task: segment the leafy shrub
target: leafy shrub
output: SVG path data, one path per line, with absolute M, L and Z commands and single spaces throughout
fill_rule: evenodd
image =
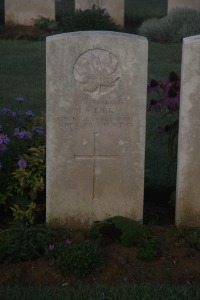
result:
M 109 218 L 102 221 L 94 224 L 91 228 L 89 233 L 89 237 L 96 240 L 101 244 L 105 245 L 111 242 L 118 242 L 124 246 L 128 246 L 135 245 L 138 249 L 138 258 L 145 260 L 153 260 L 158 256 L 160 245 L 158 241 L 152 234 L 149 228 L 144 225 L 137 222 L 131 219 L 125 217 L 119 216 L 114 216 L 116 217 Z
M 88 243 L 69 245 L 62 243 L 61 244 L 60 243 L 56 249 L 56 247 L 51 249 L 54 256 L 56 260 L 56 266 L 59 271 L 63 273 L 72 273 L 79 277 L 84 277 L 90 273 L 93 270 L 103 264 L 104 259 L 100 251 L 94 246 Z
M 8 229 L 4 231 L 0 232 L 0 263 L 4 263 L 6 264 L 11 263 L 15 263 L 32 259 L 38 258 L 44 255 L 47 250 L 47 246 L 52 239 L 53 231 L 44 225 L 35 225 L 37 226 L 27 225 L 22 223 L 16 222 Z
M 151 235 L 150 231 L 146 226 L 139 223 L 131 219 L 124 217 L 120 216 L 116 216 L 104 220 L 100 222 L 93 224 L 89 232 L 89 237 L 96 240 L 101 244 L 106 244 L 112 242 L 118 242 L 124 246 L 130 246 L 136 244 L 139 238 L 145 238 L 150 236 Z
M 196 228 L 192 229 L 180 229 L 178 232 L 178 236 L 184 238 L 187 243 L 189 246 L 198 250 L 200 250 L 200 228 Z
M 0 111 L 0 180 L 1 184 L 0 189 L 0 205 L 4 205 L 8 210 L 11 206 L 13 213 L 15 219 L 28 221 L 28 222 L 33 223 L 36 211 L 42 210 L 43 204 L 38 200 L 41 194 L 45 189 L 45 136 L 45 116 L 42 114 L 38 116 L 30 110 L 23 112 L 18 107 L 18 111 L 12 111 L 8 108 L 2 108 Z M 18 97 L 17 101 L 20 108 L 24 100 L 23 97 Z
M 94 5 L 91 9 L 84 10 L 84 11 L 80 10 L 76 10 L 75 13 L 61 18 L 60 22 L 56 22 L 42 17 L 37 20 L 35 24 L 37 27 L 51 33 L 58 32 L 71 32 L 78 31 L 99 30 L 116 31 L 120 31 L 120 27 L 115 24 L 113 20 L 110 16 L 105 9 L 101 9 L 101 8 Z
M 65 33 L 66 32 L 80 31 L 89 30 L 101 30 L 118 31 L 120 30 L 119 26 L 116 25 L 110 16 L 106 11 L 105 9 L 101 9 L 100 7 L 93 6 L 92 9 L 84 10 L 86 11 L 78 10 L 73 14 L 75 15 L 65 17 L 61 22 L 61 25 Z
M 184 37 L 200 34 L 200 11 L 187 8 L 178 8 L 174 10 L 168 15 L 160 19 L 152 18 L 154 19 L 147 20 L 143 23 L 139 29 L 139 33 L 144 36 L 145 36 L 150 40 L 155 42 L 170 43 L 174 43 L 181 42 Z
M 60 32 L 60 24 L 54 20 L 50 20 L 50 19 L 43 17 L 41 17 L 35 20 L 35 26 L 42 30 L 43 30 L 47 32 L 56 33 Z

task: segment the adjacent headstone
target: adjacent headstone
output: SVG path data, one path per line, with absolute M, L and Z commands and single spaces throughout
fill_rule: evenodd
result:
M 193 227 L 200 227 L 200 186 L 199 182 L 200 176 L 200 103 L 200 35 L 183 39 L 182 69 L 181 82 L 181 90 L 179 136 L 178 149 L 178 161 L 177 184 L 176 207 L 176 226 Z
M 168 0 L 168 13 L 177 8 L 185 8 L 200 9 L 200 0 Z
M 142 222 L 143 214 L 144 162 L 145 142 L 145 129 L 148 44 L 146 38 L 127 34 L 97 31 L 95 32 L 84 32 L 68 33 L 47 37 L 47 176 L 47 221 L 57 226 L 87 227 L 95 221 L 99 221 L 111 216 L 119 215 L 129 217 Z
M 97 5 L 96 6 L 106 10 L 110 15 L 112 17 L 116 24 L 121 26 L 124 27 L 124 0 L 75 0 L 75 9 L 80 9 L 82 10 L 91 9 L 93 5 Z
M 55 0 L 5 0 L 5 24 L 8 25 L 13 25 L 11 24 L 30 26 L 34 25 L 35 20 L 41 16 L 47 18 L 51 19 L 55 19 Z

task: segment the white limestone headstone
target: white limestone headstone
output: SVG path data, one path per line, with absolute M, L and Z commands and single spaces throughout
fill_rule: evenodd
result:
M 124 5 L 124 0 L 75 0 L 75 9 L 80 9 L 82 10 L 91 9 L 93 5 L 97 5 L 96 6 L 106 10 L 110 15 L 112 17 L 116 24 L 121 26 L 124 27 L 124 9 L 125 3 Z
M 179 131 L 178 152 L 177 188 L 176 201 L 176 225 L 179 227 L 200 227 L 200 186 L 199 182 L 200 176 L 200 103 L 200 35 L 183 39 L 182 69 L 181 80 L 181 90 L 180 113 Z
M 42 16 L 43 17 L 56 20 L 55 19 L 55 0 L 5 0 L 5 24 L 8 25 L 12 25 L 14 24 L 19 25 L 30 26 L 34 25 L 36 19 Z
M 88 227 L 95 221 L 99 221 L 111 216 L 119 215 L 128 217 L 142 222 L 143 212 L 144 164 L 145 142 L 147 68 L 148 44 L 146 38 L 127 34 L 96 31 L 98 32 L 85 32 L 67 33 L 48 37 L 46 45 L 47 53 L 47 179 L 47 221 L 57 226 Z
M 200 9 L 200 0 L 168 0 L 168 13 L 177 8 L 187 8 L 196 9 Z

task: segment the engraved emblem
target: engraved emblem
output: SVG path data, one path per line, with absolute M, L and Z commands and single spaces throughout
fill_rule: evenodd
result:
M 77 84 L 81 90 L 95 98 L 107 93 L 111 90 L 116 87 L 120 79 L 119 63 L 117 59 L 113 54 L 108 51 L 100 49 L 92 49 L 94 50 L 89 50 L 82 54 L 77 60 L 74 66 L 74 78 Z

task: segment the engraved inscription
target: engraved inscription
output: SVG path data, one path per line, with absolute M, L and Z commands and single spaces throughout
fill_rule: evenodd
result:
M 114 88 L 115 88 L 118 83 L 120 79 L 119 63 L 117 59 L 113 54 L 108 51 L 100 49 L 92 49 L 94 50 L 89 50 L 82 54 L 77 60 L 74 66 L 73 75 L 74 73 L 74 78 L 77 84 L 83 92 L 90 94 L 94 98 L 98 97 L 109 92 Z
M 74 158 L 78 160 L 92 160 L 93 162 L 93 171 L 92 169 L 93 174 L 92 179 L 93 177 L 93 187 L 92 198 L 93 200 L 95 199 L 95 195 L 96 177 L 96 160 L 102 160 L 109 159 L 107 160 L 116 159 L 117 157 L 117 155 L 109 155 L 111 154 L 105 155 L 97 155 L 96 150 L 96 138 L 98 137 L 98 133 L 94 133 L 94 139 L 93 150 L 93 154 L 89 155 L 78 155 L 74 154 Z
M 84 128 L 93 127 L 91 128 L 98 127 L 127 127 L 134 127 L 134 117 L 130 115 L 131 116 L 114 116 L 111 114 L 109 114 L 105 116 L 99 116 L 95 117 L 89 116 L 61 116 L 57 117 L 58 126 L 61 128 L 67 128 L 65 127 L 76 128 Z

